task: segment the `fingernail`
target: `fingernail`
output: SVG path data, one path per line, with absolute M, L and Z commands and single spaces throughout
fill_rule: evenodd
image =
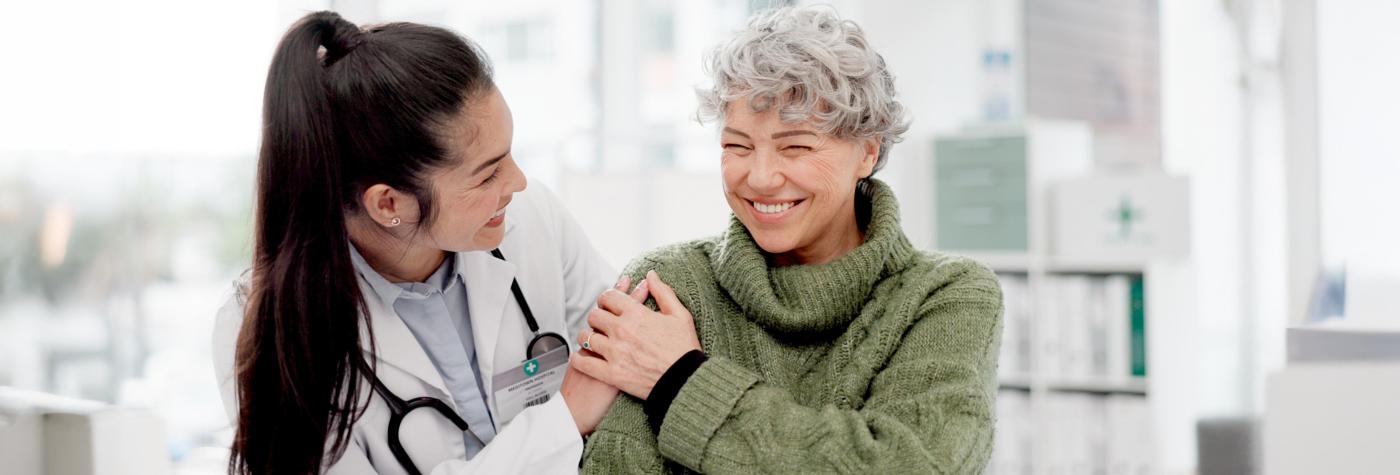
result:
M 649 270 L 647 274 L 648 278 L 655 277 L 656 277 L 657 273 L 653 270 Z
M 644 290 L 646 289 L 648 285 L 647 281 L 643 280 L 636 288 L 637 291 Z
M 630 284 L 630 277 L 625 275 L 618 280 L 617 284 L 615 284 L 615 288 L 623 289 L 627 288 Z

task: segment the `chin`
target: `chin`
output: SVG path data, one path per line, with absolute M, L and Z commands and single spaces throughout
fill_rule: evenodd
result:
M 789 238 L 781 233 L 767 232 L 754 233 L 751 227 L 750 232 L 758 246 L 765 252 L 769 254 L 781 254 L 789 252 L 796 248 L 795 240 Z
M 476 250 L 490 250 L 498 248 L 502 242 L 504 237 L 504 233 L 498 230 L 483 230 L 474 236 L 472 240 L 472 247 Z

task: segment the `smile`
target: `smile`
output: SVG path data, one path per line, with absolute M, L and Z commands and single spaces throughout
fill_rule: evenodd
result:
M 762 203 L 750 200 L 749 202 L 754 210 L 760 214 L 767 215 L 775 215 L 780 214 L 802 203 L 805 200 L 799 200 L 775 203 Z

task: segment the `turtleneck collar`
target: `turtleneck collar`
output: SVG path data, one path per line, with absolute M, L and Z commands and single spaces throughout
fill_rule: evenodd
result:
M 857 208 L 868 203 L 870 212 L 864 243 L 833 261 L 816 265 L 770 266 L 767 253 L 760 248 L 737 217 L 731 217 L 730 224 L 710 258 L 718 282 L 742 308 L 748 318 L 772 332 L 792 336 L 824 333 L 845 326 L 858 315 L 875 285 L 884 278 L 901 270 L 912 262 L 915 250 L 904 234 L 899 223 L 898 204 L 891 189 L 883 182 L 869 179 L 869 193 L 858 196 Z

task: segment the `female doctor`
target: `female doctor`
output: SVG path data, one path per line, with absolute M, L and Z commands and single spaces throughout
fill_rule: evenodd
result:
M 311 13 L 292 27 L 278 45 L 266 82 L 262 142 L 258 164 L 254 259 L 250 274 L 219 313 L 214 338 L 216 369 L 229 415 L 236 428 L 229 470 L 234 473 L 576 473 L 584 436 L 599 422 L 617 394 L 614 388 L 569 369 L 570 343 L 613 274 L 552 194 L 527 184 L 511 155 L 512 118 L 483 54 L 467 40 L 443 29 L 401 22 L 361 29 L 330 12 Z

